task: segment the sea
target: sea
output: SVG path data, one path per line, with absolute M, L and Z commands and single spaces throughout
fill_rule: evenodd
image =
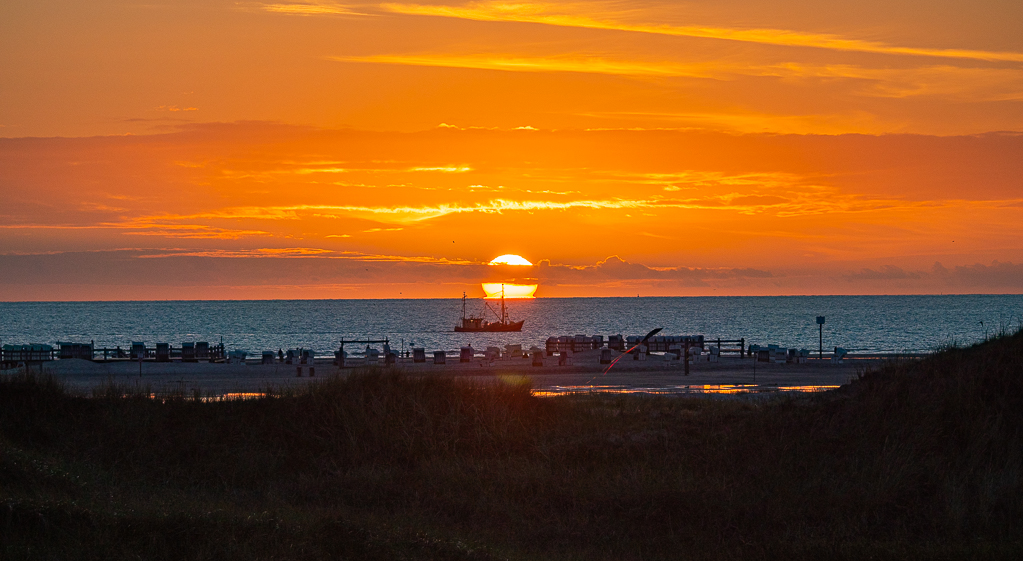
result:
M 97 347 L 129 347 L 134 340 L 153 346 L 158 342 L 179 343 L 196 341 L 223 342 L 227 350 L 244 350 L 257 355 L 264 350 L 310 348 L 318 356 L 332 356 L 342 340 L 387 340 L 394 351 L 420 346 L 428 350 L 454 351 L 465 345 L 477 349 L 508 344 L 543 347 L 547 337 L 565 335 L 643 335 L 657 327 L 666 335 L 703 335 L 708 339 L 745 339 L 746 344 L 776 344 L 791 348 L 817 349 L 822 335 L 824 350 L 841 347 L 855 353 L 921 353 L 952 344 L 969 345 L 995 333 L 1019 329 L 1023 319 L 1023 295 L 921 295 L 915 296 L 668 297 L 546 298 L 506 301 L 510 320 L 526 320 L 521 333 L 454 333 L 462 313 L 462 299 L 183 301 L 67 302 L 0 302 L 0 344 L 94 342 Z M 467 300 L 467 312 L 497 318 L 489 309 L 500 310 L 498 301 Z M 366 345 L 346 345 L 346 351 L 357 355 Z M 819 315 L 825 318 L 822 331 L 815 320 Z

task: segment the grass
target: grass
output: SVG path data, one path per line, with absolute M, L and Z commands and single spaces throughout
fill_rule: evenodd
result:
M 408 376 L 398 372 L 370 371 L 255 400 L 209 400 L 187 393 L 153 399 L 146 392 L 110 386 L 85 397 L 73 395 L 51 378 L 23 375 L 0 377 L 0 558 L 9 559 L 786 559 L 1021 558 L 1023 547 L 1023 333 L 1003 333 L 973 348 L 950 347 L 923 361 L 887 364 L 837 392 L 759 402 L 644 396 L 570 396 L 537 399 L 522 384 L 475 384 L 459 379 Z

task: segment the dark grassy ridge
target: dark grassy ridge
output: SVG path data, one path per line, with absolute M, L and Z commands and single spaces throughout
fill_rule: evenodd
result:
M 0 557 L 14 559 L 701 559 L 1022 558 L 1023 549 L 1023 332 L 964 349 L 949 349 L 925 361 L 888 364 L 838 392 L 759 403 L 635 396 L 536 398 L 521 384 L 472 385 L 461 380 L 372 372 L 322 382 L 309 390 L 253 400 L 203 401 L 183 394 L 158 401 L 114 386 L 87 398 L 72 396 L 51 379 L 21 376 L 0 378 Z

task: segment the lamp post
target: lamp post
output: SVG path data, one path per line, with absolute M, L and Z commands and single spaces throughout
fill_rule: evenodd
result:
M 816 316 L 816 322 L 819 327 L 819 359 L 822 360 L 823 356 L 823 346 L 822 342 L 823 340 L 823 326 L 825 323 L 825 316 Z

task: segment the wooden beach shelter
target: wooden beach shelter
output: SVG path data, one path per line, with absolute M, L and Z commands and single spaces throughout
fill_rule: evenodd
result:
M 43 344 L 26 344 L 24 345 L 4 345 L 0 351 L 0 362 L 5 367 L 13 367 L 23 364 L 27 368 L 37 364 L 42 372 L 42 363 L 54 360 L 54 349 L 51 345 Z

